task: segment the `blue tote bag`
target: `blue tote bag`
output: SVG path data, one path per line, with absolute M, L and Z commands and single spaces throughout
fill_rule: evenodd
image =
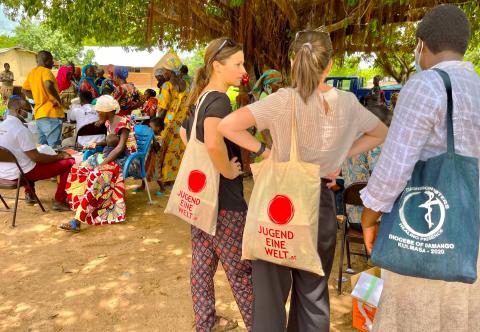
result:
M 379 232 L 372 254 L 372 262 L 376 265 L 399 274 L 421 278 L 468 283 L 474 283 L 477 277 L 477 261 L 479 242 L 480 221 L 479 212 L 479 180 L 478 159 L 459 155 L 455 153 L 452 115 L 453 111 L 452 89 L 450 79 L 447 73 L 439 69 L 435 69 L 443 79 L 447 92 L 447 152 L 424 161 L 417 161 L 410 180 L 402 193 L 395 203 L 391 212 L 382 216 Z

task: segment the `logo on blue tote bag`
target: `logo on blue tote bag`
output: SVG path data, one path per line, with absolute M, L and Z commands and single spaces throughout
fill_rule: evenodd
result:
M 447 200 L 441 192 L 432 187 L 425 186 L 423 187 L 407 187 L 405 190 L 403 202 L 399 210 L 400 219 L 401 223 L 400 226 L 407 235 L 417 240 L 429 241 L 434 239 L 443 233 L 443 227 L 445 220 L 446 211 L 449 207 Z M 410 209 L 417 209 L 419 208 L 424 209 L 424 223 L 414 223 L 415 227 L 409 223 L 407 216 Z

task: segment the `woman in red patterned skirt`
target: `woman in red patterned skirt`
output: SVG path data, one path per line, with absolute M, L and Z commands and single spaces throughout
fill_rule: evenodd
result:
M 113 97 L 106 95 L 98 98 L 95 107 L 99 115 L 100 122 L 104 122 L 110 134 L 118 135 L 119 143 L 108 154 L 96 153 L 83 162 L 73 166 L 67 181 L 66 191 L 71 208 L 76 211 L 75 218 L 68 222 L 59 226 L 62 229 L 74 232 L 79 232 L 81 223 L 98 225 L 103 224 L 111 224 L 125 221 L 126 208 L 125 197 L 125 188 L 123 176 L 123 167 L 129 154 L 138 151 L 133 128 L 129 118 L 115 115 L 120 108 L 119 104 Z M 139 164 L 135 163 L 129 167 L 138 168 Z M 97 143 L 97 145 L 105 145 L 105 143 Z

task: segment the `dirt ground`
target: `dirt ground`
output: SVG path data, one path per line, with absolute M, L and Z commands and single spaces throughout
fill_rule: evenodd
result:
M 20 202 L 16 228 L 10 228 L 11 213 L 0 213 L 0 331 L 194 331 L 193 314 L 189 282 L 191 255 L 190 228 L 187 224 L 163 213 L 167 198 L 154 198 L 155 204 L 149 207 L 145 194 L 132 192 L 135 182 L 127 181 L 128 190 L 127 199 L 128 209 L 127 222 L 123 224 L 86 227 L 78 234 L 67 233 L 57 229 L 57 225 L 70 219 L 74 214 L 67 212 L 59 213 L 50 210 L 51 200 L 56 184 L 45 180 L 37 184 L 39 195 L 48 210 L 43 214 L 38 206 L 26 206 L 24 202 Z M 343 295 L 338 296 L 336 290 L 338 252 L 337 248 L 336 260 L 329 284 L 331 299 L 332 316 L 331 321 L 332 331 L 351 331 L 351 314 L 350 281 L 345 282 Z M 243 323 L 220 264 L 215 280 L 217 313 L 237 319 L 241 326 L 235 331 L 245 331 Z M 360 271 L 367 268 L 364 259 L 354 258 L 354 270 Z M 246 185 L 247 195 L 252 183 L 248 181 Z M 6 196 L 13 197 L 15 191 L 8 191 Z

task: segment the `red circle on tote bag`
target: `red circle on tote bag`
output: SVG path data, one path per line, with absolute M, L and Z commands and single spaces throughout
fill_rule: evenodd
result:
M 194 193 L 198 193 L 202 191 L 205 187 L 206 183 L 206 175 L 202 172 L 199 170 L 194 170 L 190 172 L 188 179 L 188 186 L 190 191 Z
M 268 208 L 268 213 L 269 217 L 274 224 L 284 225 L 289 223 L 293 217 L 295 212 L 293 204 L 289 197 L 285 195 L 276 195 L 270 202 Z

